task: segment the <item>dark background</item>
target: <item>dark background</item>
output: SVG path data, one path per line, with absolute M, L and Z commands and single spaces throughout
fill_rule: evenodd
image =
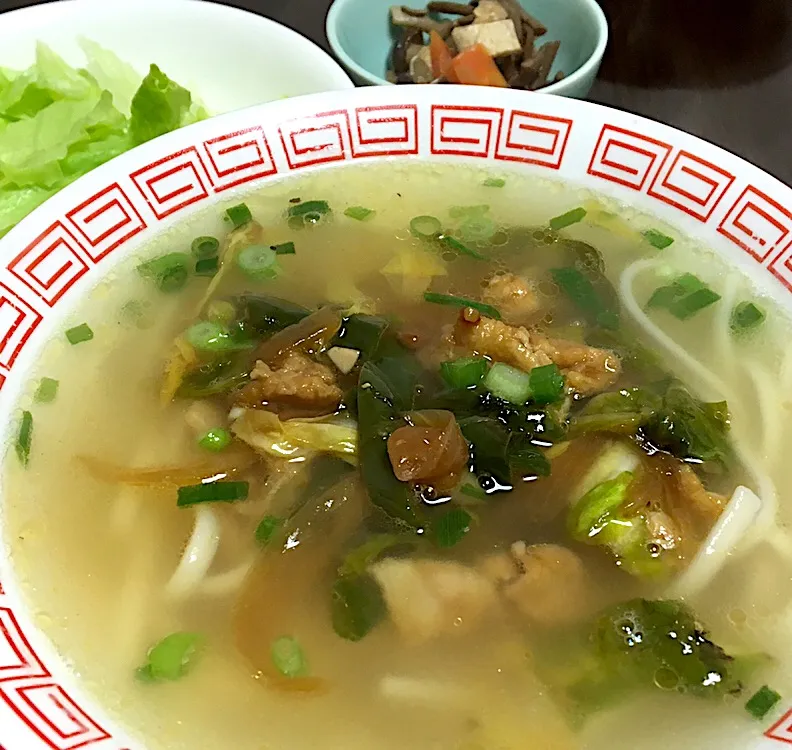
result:
M 590 95 L 592 100 L 631 111 L 674 125 L 718 144 L 750 160 L 792 185 L 792 0 L 599 0 L 611 24 L 611 40 L 601 73 Z M 328 49 L 323 24 L 331 0 L 229 0 L 225 3 L 266 15 L 297 30 Z M 0 0 L 0 11 L 36 4 L 41 0 Z

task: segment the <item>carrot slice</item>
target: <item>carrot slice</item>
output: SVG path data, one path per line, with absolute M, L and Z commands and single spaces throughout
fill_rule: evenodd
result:
M 435 30 L 430 32 L 430 56 L 432 68 L 432 74 L 434 78 L 444 77 L 450 82 L 454 83 L 458 82 L 453 72 L 452 65 L 453 57 L 446 43 Z
M 452 68 L 459 82 L 463 84 L 503 87 L 508 87 L 508 84 L 489 53 L 483 45 L 479 43 L 461 52 L 454 57 L 452 63 Z

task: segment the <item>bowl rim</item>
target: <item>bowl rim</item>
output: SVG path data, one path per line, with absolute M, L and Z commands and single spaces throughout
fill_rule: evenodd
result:
M 602 60 L 609 38 L 609 27 L 607 18 L 597 0 L 570 0 L 591 11 L 596 22 L 596 43 L 594 49 L 587 59 L 572 72 L 559 81 L 542 88 L 535 93 L 563 95 L 566 89 L 595 72 Z M 372 85 L 380 85 L 391 86 L 395 84 L 370 72 L 350 56 L 342 45 L 337 31 L 340 24 L 340 15 L 344 7 L 351 0 L 333 0 L 329 8 L 325 21 L 325 32 L 333 53 L 345 67 L 361 79 L 368 81 Z
M 0 12 L 0 38 L 23 30 L 17 25 L 27 29 L 54 5 L 61 14 L 72 12 L 84 13 L 99 8 L 103 11 L 123 12 L 128 10 L 139 14 L 146 6 L 161 9 L 184 7 L 186 12 L 192 12 L 200 6 L 206 12 L 236 18 L 238 23 L 257 24 L 273 33 L 282 35 L 303 46 L 303 50 L 310 48 L 321 66 L 321 75 L 326 76 L 328 88 L 349 89 L 354 88 L 354 83 L 342 65 L 320 44 L 303 33 L 284 23 L 249 9 L 226 4 L 218 0 L 112 0 L 111 4 L 103 0 L 45 0 L 34 5 L 29 5 Z M 31 42 L 35 42 L 35 28 L 30 28 Z M 323 93 L 321 89 L 313 93 Z

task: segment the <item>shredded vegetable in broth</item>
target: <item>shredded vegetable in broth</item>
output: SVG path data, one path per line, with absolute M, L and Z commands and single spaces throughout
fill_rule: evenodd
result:
M 352 168 L 273 186 L 200 217 L 166 236 L 97 289 L 44 351 L 30 393 L 19 403 L 14 450 L 7 455 L 7 536 L 24 591 L 40 626 L 112 711 L 153 748 L 414 748 L 418 750 L 589 750 L 679 747 L 716 748 L 725 725 L 735 737 L 750 738 L 792 691 L 784 645 L 792 621 L 785 508 L 776 506 L 792 484 L 783 464 L 792 364 L 783 345 L 787 318 L 735 271 L 659 222 L 591 195 L 522 177 L 428 166 Z

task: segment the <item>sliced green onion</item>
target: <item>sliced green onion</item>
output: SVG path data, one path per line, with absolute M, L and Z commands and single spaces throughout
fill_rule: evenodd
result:
M 287 242 L 271 246 L 270 245 L 270 249 L 274 251 L 278 255 L 282 255 L 295 254 L 296 252 L 295 246 L 294 242 Z
M 245 481 L 227 481 L 221 480 L 203 484 L 185 486 L 178 488 L 177 507 L 187 507 L 206 502 L 235 502 L 247 499 L 249 490 L 249 483 Z
M 524 405 L 532 394 L 529 374 L 507 364 L 495 362 L 484 377 L 483 384 L 492 394 L 513 404 Z
M 33 426 L 33 419 L 31 411 L 23 411 L 19 429 L 15 445 L 15 449 L 20 462 L 24 466 L 28 466 L 32 442 Z
M 94 334 L 91 328 L 85 323 L 84 323 L 69 329 L 65 333 L 66 337 L 70 344 L 74 345 L 92 340 L 94 338 Z
M 454 546 L 463 539 L 465 535 L 469 532 L 472 520 L 472 516 L 465 510 L 461 508 L 454 508 L 443 514 L 435 523 L 433 527 L 434 539 L 437 546 L 443 548 L 449 548 Z
M 219 269 L 219 258 L 215 255 L 214 257 L 202 258 L 196 261 L 194 269 L 197 276 L 214 276 Z
M 563 397 L 565 389 L 565 382 L 564 377 L 556 364 L 548 364 L 548 365 L 532 368 L 529 374 L 532 400 L 538 404 L 547 404 L 555 402 L 559 400 Z
M 497 230 L 497 225 L 493 220 L 485 216 L 479 217 L 469 217 L 460 225 L 459 232 L 463 239 L 470 242 L 485 242 L 491 239 L 495 234 Z
M 351 206 L 344 210 L 344 215 L 352 219 L 359 221 L 364 221 L 371 218 L 375 215 L 376 211 L 360 206 Z
M 486 187 L 501 188 L 505 186 L 506 180 L 502 178 L 488 178 L 483 181 L 482 185 Z
M 750 715 L 756 719 L 764 719 L 781 700 L 781 695 L 765 684 L 746 702 L 745 709 Z
M 255 532 L 255 539 L 262 547 L 266 546 L 271 542 L 274 535 L 285 523 L 285 519 L 272 515 L 266 515 L 257 526 Z
M 176 632 L 165 637 L 150 649 L 147 656 L 147 663 L 137 671 L 138 678 L 144 681 L 174 681 L 184 676 L 194 665 L 204 643 L 203 637 L 195 633 L 181 632 Z
M 215 352 L 228 350 L 230 335 L 228 329 L 218 323 L 207 321 L 201 321 L 194 324 L 187 329 L 185 336 L 189 344 L 198 351 Z
M 208 431 L 199 439 L 198 443 L 200 447 L 213 452 L 220 452 L 230 445 L 232 441 L 232 435 L 226 428 L 213 428 Z
M 208 319 L 213 322 L 226 326 L 232 323 L 237 315 L 236 307 L 230 302 L 226 300 L 212 300 L 208 305 L 206 314 Z
M 252 215 L 248 207 L 245 203 L 241 203 L 230 207 L 226 210 L 226 217 L 232 224 L 236 228 L 242 227 L 252 220 Z
M 449 208 L 449 215 L 453 218 L 480 218 L 490 211 L 490 206 L 486 204 L 479 204 L 481 205 L 461 206 L 453 206 Z
M 194 256 L 200 259 L 207 258 L 217 255 L 219 250 L 219 242 L 215 237 L 209 236 L 199 236 L 194 239 L 191 244 L 191 251 Z
M 251 245 L 240 251 L 236 257 L 236 262 L 241 271 L 251 279 L 260 280 L 270 280 L 276 278 L 280 270 L 277 260 L 276 252 L 268 247 L 261 245 Z
M 734 333 L 742 333 L 753 330 L 760 326 L 766 318 L 766 313 L 751 301 L 744 301 L 737 304 L 732 311 L 730 324 L 731 328 Z
M 464 308 L 469 307 L 477 310 L 484 315 L 499 320 L 501 319 L 501 314 L 495 307 L 481 302 L 453 295 L 443 294 L 432 292 L 424 292 L 424 300 L 431 303 Z
M 287 215 L 290 217 L 299 217 L 308 218 L 309 215 L 319 215 L 320 217 L 331 212 L 328 202 L 323 200 L 311 200 L 292 205 L 288 208 Z
M 464 357 L 455 360 L 443 362 L 440 366 L 440 373 L 445 382 L 452 388 L 461 389 L 472 387 L 478 385 L 487 373 L 489 364 L 486 359 L 475 357 Z
M 657 249 L 664 249 L 673 244 L 674 239 L 655 229 L 649 229 L 642 232 L 643 236 L 647 241 L 648 243 Z
M 551 269 L 551 274 L 554 281 L 576 306 L 580 310 L 593 320 L 598 326 L 611 330 L 618 328 L 619 324 L 619 316 L 618 311 L 609 306 L 597 290 L 589 277 L 576 268 L 572 267 Z
M 271 656 L 273 664 L 280 673 L 287 677 L 293 678 L 308 675 L 308 666 L 306 658 L 302 648 L 296 639 L 290 636 L 283 636 L 276 639 L 271 645 Z
M 720 300 L 721 296 L 709 288 L 705 288 L 696 291 L 670 304 L 668 308 L 669 312 L 675 317 L 680 320 L 685 320 L 691 317 L 698 312 Z
M 120 313 L 123 320 L 142 330 L 148 329 L 152 326 L 154 321 L 151 314 L 150 308 L 151 306 L 149 302 L 145 302 L 135 299 L 130 299 L 121 308 Z
M 444 247 L 457 254 L 470 256 L 479 260 L 486 260 L 486 257 L 477 251 L 467 246 L 458 240 L 448 235 L 440 235 L 437 239 Z
M 442 232 L 442 225 L 439 219 L 433 216 L 427 215 L 420 215 L 412 218 L 409 223 L 411 233 L 417 237 L 422 239 L 437 238 Z
M 465 483 L 460 486 L 460 492 L 470 497 L 480 500 L 487 500 L 488 496 L 485 490 L 478 485 L 475 485 L 471 483 Z
M 59 384 L 58 380 L 47 377 L 43 377 L 40 382 L 37 390 L 33 399 L 38 403 L 50 403 L 54 401 L 57 395 Z
M 550 218 L 549 225 L 552 230 L 557 231 L 564 228 L 579 222 L 583 220 L 587 213 L 586 209 L 582 207 L 577 207 L 551 219 Z
M 143 278 L 152 280 L 160 291 L 167 293 L 177 291 L 184 287 L 188 279 L 191 262 L 191 257 L 185 253 L 170 253 L 150 260 L 138 266 L 138 271 Z

